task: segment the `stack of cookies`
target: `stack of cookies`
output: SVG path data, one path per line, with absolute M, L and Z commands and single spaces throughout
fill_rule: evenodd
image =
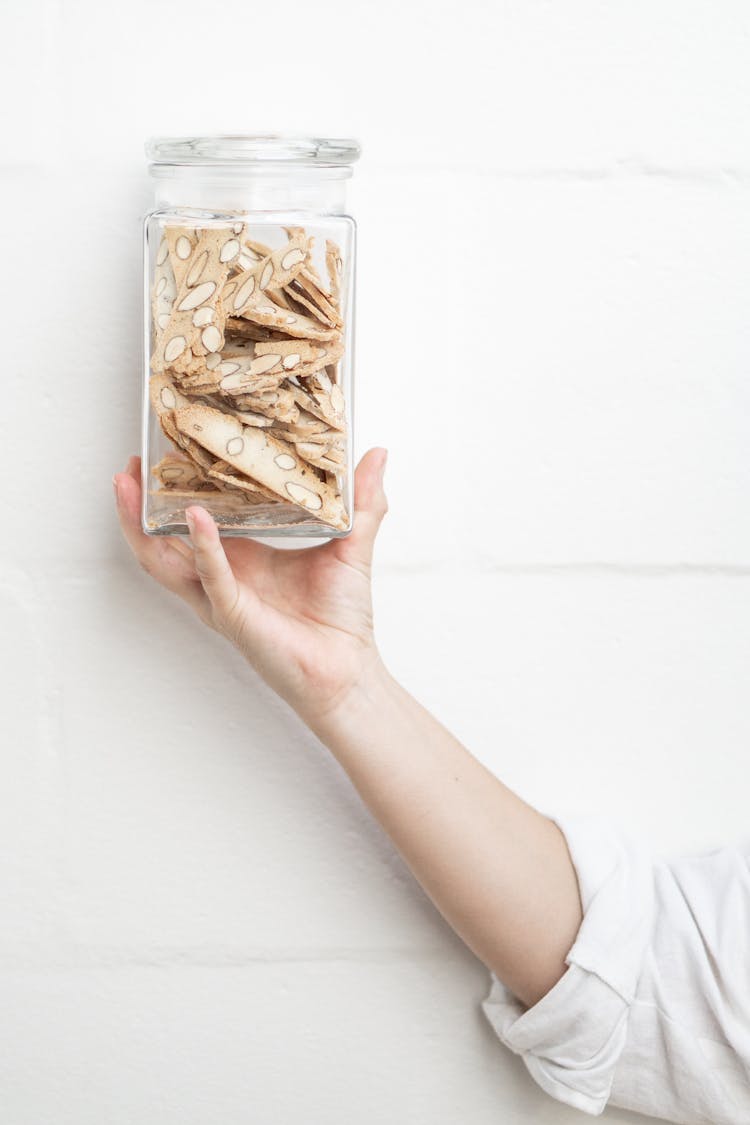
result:
M 152 468 L 160 489 L 184 505 L 217 499 L 233 508 L 281 504 L 297 508 L 302 523 L 311 517 L 341 531 L 350 527 L 341 489 L 347 462 L 345 405 L 339 375 L 344 349 L 344 326 L 341 313 L 341 254 L 334 242 L 326 242 L 326 283 L 321 279 L 312 261 L 313 239 L 300 227 L 285 228 L 286 242 L 276 250 L 252 239 L 244 222 L 206 227 L 167 225 L 156 254 L 152 293 L 151 403 L 174 450 Z

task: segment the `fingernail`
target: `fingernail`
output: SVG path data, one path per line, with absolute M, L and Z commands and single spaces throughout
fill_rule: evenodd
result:
M 119 484 L 116 476 L 114 476 L 112 481 L 115 498 L 117 504 L 119 505 L 120 501 Z
M 185 513 L 185 517 L 188 528 L 191 534 L 195 531 L 195 522 L 194 515 L 190 509 L 187 509 Z

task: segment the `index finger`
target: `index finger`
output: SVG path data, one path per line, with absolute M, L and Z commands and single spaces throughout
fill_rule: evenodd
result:
M 142 530 L 140 518 L 141 493 L 140 476 L 140 459 L 131 457 L 125 472 L 115 474 L 113 479 L 118 517 L 123 534 L 137 560 L 145 571 L 167 589 L 183 598 L 204 620 L 210 620 L 210 608 L 196 571 L 192 552 L 188 546 L 173 538 L 146 535 Z

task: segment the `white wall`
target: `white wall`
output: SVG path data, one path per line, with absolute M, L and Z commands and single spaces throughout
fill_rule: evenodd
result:
M 6 474 L 0 601 L 5 724 L 0 782 L 0 1119 L 3 1125 L 266 1125 L 569 1123 L 580 1119 L 536 1091 L 521 1065 L 494 1041 L 478 1011 L 486 976 L 443 925 L 319 746 L 222 644 L 140 574 L 118 539 L 109 480 L 139 441 L 139 217 L 149 200 L 141 142 L 148 134 L 282 129 L 358 136 L 366 147 L 352 196 L 360 226 L 357 446 L 388 445 L 391 511 L 380 542 L 376 594 L 380 643 L 395 672 L 502 777 L 547 810 L 602 809 L 648 834 L 660 851 L 711 845 L 746 831 L 749 725 L 746 688 L 750 645 L 750 332 L 750 8 L 739 0 L 463 0 L 290 0 L 286 3 L 31 0 L 3 7 L 0 77 L 5 108 L 2 171 L 5 294 L 2 428 Z M 636 1119 L 610 1110 L 609 1125 Z

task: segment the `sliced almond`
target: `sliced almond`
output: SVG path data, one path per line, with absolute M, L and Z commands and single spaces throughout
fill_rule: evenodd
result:
M 154 280 L 151 306 L 153 322 L 156 328 L 157 346 L 161 343 L 161 334 L 169 324 L 173 310 L 174 302 L 177 295 L 177 286 L 171 263 L 169 259 L 167 240 L 163 238 L 158 251 L 154 274 Z M 167 251 L 162 255 L 162 250 Z
M 306 257 L 306 252 L 296 247 L 284 254 L 280 261 L 281 267 L 284 271 L 289 271 L 295 266 L 305 261 Z
M 271 351 L 270 353 L 261 355 L 252 362 L 249 369 L 252 374 L 255 375 L 266 373 L 279 366 L 282 359 L 281 355 Z
M 284 483 L 284 489 L 294 502 L 313 512 L 319 512 L 323 506 L 323 499 L 318 490 L 312 489 L 306 485 L 301 484 L 296 481 L 291 480 Z
M 201 254 L 197 256 L 190 266 L 186 274 L 186 284 L 191 287 L 196 286 L 200 280 L 208 262 L 208 251 L 204 250 Z
M 258 283 L 260 289 L 266 289 L 269 284 L 274 273 L 273 263 L 270 259 L 264 265 L 261 271 Z
M 219 350 L 223 342 L 223 338 L 220 330 L 216 325 L 212 324 L 203 330 L 201 337 L 201 341 L 207 352 L 215 352 Z
M 214 309 L 207 307 L 199 308 L 193 313 L 192 322 L 196 327 L 202 327 L 209 324 L 214 320 L 216 313 Z
M 191 311 L 199 306 L 204 304 L 212 297 L 216 290 L 216 283 L 213 281 L 207 281 L 192 289 L 177 303 L 176 308 L 179 312 Z
M 230 262 L 238 256 L 240 252 L 240 244 L 239 239 L 235 238 L 226 242 L 222 247 L 219 254 L 219 262 L 226 263 Z
M 192 227 L 169 224 L 165 227 L 164 238 L 168 248 L 169 260 L 173 270 L 177 288 L 181 287 L 191 266 L 191 259 L 198 237 L 196 230 Z
M 165 486 L 173 489 L 179 487 L 194 489 L 204 482 L 203 476 L 193 463 L 183 454 L 167 454 L 151 471 L 153 476 L 162 482 Z
M 187 341 L 185 337 L 181 335 L 177 335 L 170 338 L 167 342 L 164 348 L 164 358 L 167 363 L 173 362 L 177 357 L 183 353 L 187 346 Z

